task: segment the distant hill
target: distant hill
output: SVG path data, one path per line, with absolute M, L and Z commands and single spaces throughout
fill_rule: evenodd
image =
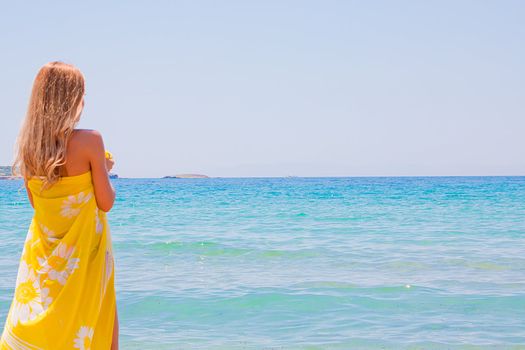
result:
M 10 166 L 0 166 L 0 176 L 6 176 L 11 175 L 11 171 L 12 167 Z
M 0 166 L 0 179 L 9 179 L 16 178 L 12 176 L 12 167 L 10 166 Z
M 210 178 L 206 175 L 198 174 L 177 174 L 179 175 L 165 176 L 162 178 L 179 178 L 183 179 L 194 178 L 201 178 L 199 179 L 206 178 Z

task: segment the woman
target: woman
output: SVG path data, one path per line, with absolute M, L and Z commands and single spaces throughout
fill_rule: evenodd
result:
M 112 207 L 115 199 L 115 191 L 109 180 L 108 171 L 114 166 L 111 157 L 107 159 L 101 135 L 97 131 L 76 129 L 84 104 L 84 77 L 76 67 L 59 62 L 46 63 L 40 70 L 34 82 L 27 114 L 18 138 L 16 159 L 13 168 L 18 170 L 23 177 L 29 200 L 35 210 L 24 245 L 20 262 L 14 295 L 0 342 L 0 349 L 91 349 L 95 350 L 118 349 L 118 321 L 115 296 L 112 245 L 106 214 Z

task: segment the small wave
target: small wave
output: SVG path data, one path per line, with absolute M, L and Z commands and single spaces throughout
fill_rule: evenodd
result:
M 182 253 L 197 254 L 203 256 L 236 256 L 249 255 L 254 258 L 269 259 L 279 258 L 288 259 L 298 259 L 315 257 L 322 253 L 311 249 L 308 250 L 304 249 L 293 250 L 279 249 L 256 249 L 245 247 L 236 247 L 211 241 L 184 242 L 182 241 L 168 241 L 166 242 L 158 242 L 147 244 L 144 246 L 148 249 L 168 253 L 173 251 Z M 140 247 L 145 247 L 137 242 Z

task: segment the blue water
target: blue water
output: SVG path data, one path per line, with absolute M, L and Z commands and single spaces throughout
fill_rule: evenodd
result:
M 525 349 L 525 177 L 445 177 L 441 178 L 303 178 L 273 179 L 113 179 L 119 198 L 109 216 L 116 258 L 116 282 L 122 349 L 497 349 Z M 12 295 L 20 253 L 32 212 L 19 181 L 0 181 L 0 323 L 4 321 Z

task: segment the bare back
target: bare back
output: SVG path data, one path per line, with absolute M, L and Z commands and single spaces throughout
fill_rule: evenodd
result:
M 89 157 L 86 152 L 86 148 L 89 148 L 89 142 L 87 142 L 87 138 L 82 134 L 86 132 L 85 130 L 74 130 L 74 131 L 68 143 L 66 151 L 66 164 L 59 169 L 60 176 L 66 177 L 69 176 L 76 176 L 87 172 L 91 169 Z

